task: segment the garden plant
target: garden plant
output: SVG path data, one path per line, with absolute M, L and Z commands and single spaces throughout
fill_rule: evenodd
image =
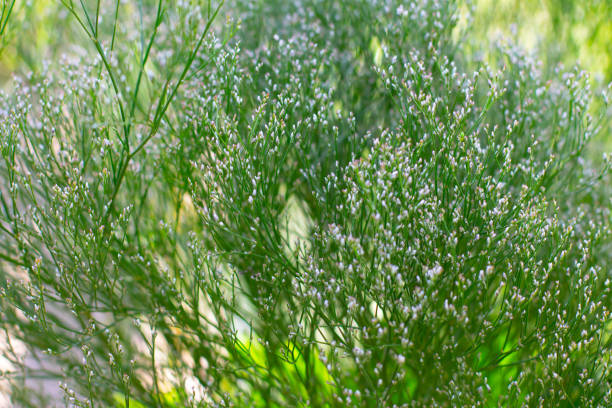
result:
M 144 407 L 612 407 L 611 182 L 607 155 L 589 150 L 589 142 L 609 131 L 608 89 L 596 90 L 587 73 L 575 68 L 543 69 L 538 57 L 503 39 L 484 51 L 473 47 L 469 4 L 458 0 L 225 0 L 59 0 L 52 3 L 66 43 L 61 54 L 25 74 L 15 74 L 0 94 L 0 357 L 11 406 Z M 19 33 L 20 1 L 3 0 L 0 10 L 0 46 L 4 53 Z

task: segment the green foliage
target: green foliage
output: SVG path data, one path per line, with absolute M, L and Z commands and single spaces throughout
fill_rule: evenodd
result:
M 607 83 L 612 81 L 612 45 L 609 40 L 612 35 L 612 3 L 608 0 L 591 0 L 587 1 L 571 0 L 502 0 L 498 1 L 484 0 L 477 0 L 473 2 L 476 7 L 473 23 L 479 38 L 487 42 L 501 33 L 512 36 L 521 44 L 537 51 L 539 56 L 551 70 L 560 62 L 570 66 L 578 61 L 582 67 L 595 75 L 597 79 Z
M 15 5 L 15 0 L 3 0 L 0 4 L 0 53 L 4 47 L 5 37 L 5 32 L 7 31 L 7 27 L 9 20 L 11 14 Z
M 0 350 L 12 368 L 3 373 L 10 380 L 12 404 L 40 406 L 35 378 L 59 380 L 65 406 L 90 407 L 317 406 L 500 406 L 603 407 L 612 405 L 612 335 L 610 313 L 610 164 L 607 157 L 596 166 L 585 153 L 589 142 L 608 126 L 605 110 L 593 115 L 589 76 L 580 70 L 550 71 L 512 44 L 499 45 L 490 54 L 493 65 L 485 65 L 466 42 L 472 28 L 461 26 L 463 4 L 451 0 L 401 1 L 324 0 L 278 1 L 86 1 L 60 4 L 79 47 L 58 63 L 40 64 L 33 74 L 17 77 L 0 101 L 0 323 L 7 343 Z M 225 24 L 216 17 L 228 12 Z

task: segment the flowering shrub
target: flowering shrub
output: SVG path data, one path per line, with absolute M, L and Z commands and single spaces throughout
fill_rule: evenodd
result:
M 464 42 L 470 33 L 459 26 L 461 5 L 452 0 L 394 1 L 229 1 L 222 5 L 209 1 L 63 2 L 64 11 L 86 35 L 87 57 L 71 55 L 35 74 L 17 79 L 0 100 L 0 321 L 6 341 L 1 354 L 12 366 L 2 374 L 10 380 L 12 404 L 40 407 L 57 403 L 36 390 L 36 378 L 54 379 L 67 406 L 171 407 L 226 406 L 531 406 L 604 407 L 612 405 L 609 162 L 594 162 L 584 149 L 605 124 L 605 111 L 594 115 L 588 77 L 575 69 L 544 77 L 537 62 L 509 44 L 499 44 L 483 64 Z M 213 23 L 221 12 L 230 16 L 226 24 Z

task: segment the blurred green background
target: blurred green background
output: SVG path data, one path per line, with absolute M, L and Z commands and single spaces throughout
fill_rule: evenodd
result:
M 474 16 L 473 35 L 483 45 L 502 34 L 513 38 L 528 51 L 536 53 L 549 69 L 554 68 L 558 63 L 562 63 L 567 67 L 577 64 L 592 74 L 594 80 L 607 85 L 612 79 L 612 0 L 477 0 L 473 2 Z
M 612 0 L 472 0 L 472 20 L 468 40 L 473 46 L 475 52 L 485 52 L 495 42 L 503 37 L 509 38 L 542 62 L 542 68 L 546 76 L 552 76 L 552 72 L 559 66 L 568 70 L 575 66 L 588 72 L 591 78 L 591 85 L 595 98 L 590 109 L 594 115 L 604 115 L 600 134 L 596 135 L 589 146 L 588 153 L 597 162 L 601 159 L 601 151 L 610 151 L 612 147 L 612 110 L 610 106 L 604 107 L 601 91 L 607 90 L 610 97 L 612 81 Z
M 612 81 L 612 0 L 471 0 L 465 6 L 472 9 L 471 40 L 478 47 L 484 50 L 503 35 L 512 38 L 528 51 L 536 53 L 546 68 L 552 69 L 559 63 L 569 66 L 577 64 L 592 74 L 595 82 L 606 84 Z M 59 0 L 16 0 L 12 15 L 0 42 L 3 49 L 0 55 L 0 82 L 5 84 L 12 74 L 39 70 L 43 61 L 56 61 L 64 52 L 79 53 L 78 46 L 86 44 L 77 28 L 72 24 Z M 10 5 L 14 0 L 0 0 L 5 5 Z M 232 13 L 226 9 L 225 13 Z

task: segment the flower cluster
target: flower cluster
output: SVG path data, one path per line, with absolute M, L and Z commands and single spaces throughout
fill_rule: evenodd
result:
M 16 77 L 0 99 L 0 324 L 6 341 L 0 347 L 14 405 L 33 406 L 63 402 L 70 407 L 347 406 L 423 407 L 468 406 L 611 406 L 612 398 L 610 251 L 610 162 L 593 159 L 587 144 L 604 129 L 605 112 L 598 114 L 588 75 L 577 70 L 551 72 L 511 43 L 499 42 L 487 55 L 488 65 L 466 44 L 470 29 L 460 25 L 462 3 L 450 0 L 244 1 L 131 2 L 108 0 L 93 8 L 62 1 L 63 12 L 84 34 L 58 65 L 47 63 L 39 73 Z M 33 383 L 38 375 L 60 382 L 54 401 L 45 401 Z M 226 24 L 216 20 L 221 9 L 229 15 Z

